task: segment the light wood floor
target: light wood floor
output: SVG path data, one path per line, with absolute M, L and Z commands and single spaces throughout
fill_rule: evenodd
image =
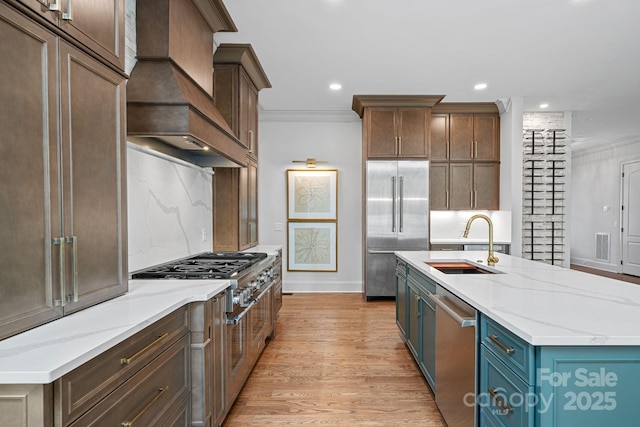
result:
M 283 306 L 276 325 L 276 338 L 269 343 L 224 423 L 224 427 L 243 426 L 295 426 L 306 425 L 339 426 L 420 426 L 445 427 L 430 390 L 403 342 L 395 322 L 395 301 L 364 302 L 360 294 L 295 294 L 283 296 Z
M 572 269 L 596 275 L 611 278 L 636 284 L 640 285 L 640 277 L 626 274 L 617 273 L 613 273 L 598 269 L 582 266 L 573 264 L 569 267 Z

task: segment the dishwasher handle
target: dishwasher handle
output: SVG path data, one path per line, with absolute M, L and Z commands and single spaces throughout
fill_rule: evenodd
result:
M 476 327 L 476 322 L 475 317 L 462 317 L 457 313 L 443 301 L 447 297 L 440 295 L 428 294 L 428 298 L 432 300 L 435 304 L 458 323 L 459 323 L 461 328 L 468 327 Z

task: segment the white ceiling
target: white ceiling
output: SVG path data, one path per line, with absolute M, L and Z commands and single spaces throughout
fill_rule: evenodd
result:
M 446 94 L 444 102 L 482 102 L 514 97 L 523 98 L 525 111 L 541 111 L 539 104 L 549 103 L 548 111 L 571 111 L 575 147 L 616 142 L 640 135 L 640 0 L 225 0 L 225 4 L 238 29 L 238 33 L 215 33 L 215 43 L 251 43 L 273 87 L 260 92 L 260 104 L 265 113 L 350 111 L 353 94 Z M 339 92 L 329 91 L 328 85 L 338 81 L 344 88 Z M 488 89 L 476 91 L 473 87 L 478 82 L 487 82 Z

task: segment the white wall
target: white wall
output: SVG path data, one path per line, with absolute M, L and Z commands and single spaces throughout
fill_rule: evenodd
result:
M 571 233 L 571 262 L 578 264 L 615 272 L 620 271 L 621 250 L 620 221 L 622 162 L 640 161 L 640 136 L 630 140 L 604 146 L 597 149 L 586 149 L 573 152 L 572 164 Z M 595 261 L 595 234 L 599 232 L 611 234 L 611 255 L 609 263 Z
M 302 117 L 289 122 L 280 118 L 276 121 L 266 121 L 261 117 L 259 132 L 260 153 L 258 174 L 259 216 L 259 243 L 283 245 L 283 292 L 362 292 L 362 136 L 360 119 L 353 112 L 353 119 L 346 121 L 325 121 L 309 112 L 309 117 Z M 286 170 L 303 167 L 291 161 L 308 159 L 327 160 L 328 164 L 319 166 L 338 170 L 338 272 L 287 272 Z M 276 230 L 276 224 L 281 224 L 282 230 Z
M 211 250 L 212 242 L 212 171 L 202 168 L 152 152 L 134 144 L 129 144 L 127 151 L 128 248 L 129 270 L 131 272 L 164 262 Z

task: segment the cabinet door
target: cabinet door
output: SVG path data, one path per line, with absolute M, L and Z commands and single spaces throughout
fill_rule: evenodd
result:
M 114 65 L 120 70 L 124 70 L 124 40 L 124 0 L 57 0 L 61 5 L 60 28 L 94 52 Z
M 499 116 L 495 114 L 474 114 L 474 160 L 486 160 L 495 161 L 499 160 Z
M 474 209 L 499 210 L 499 163 L 475 163 L 474 166 Z
M 251 247 L 257 245 L 258 239 L 258 189 L 257 176 L 258 168 L 256 163 L 250 161 L 248 164 L 248 188 L 247 192 L 248 200 L 248 218 L 247 225 L 248 229 L 249 245 Z
M 127 291 L 127 282 L 125 226 L 126 220 L 124 198 L 126 194 L 125 180 L 124 79 L 118 74 L 72 46 L 60 42 L 62 131 L 62 151 L 65 164 L 62 170 L 64 202 L 64 231 L 67 254 L 66 294 L 65 313 L 79 310 Z
M 396 322 L 402 334 L 406 339 L 407 331 L 407 305 L 408 301 L 407 290 L 406 277 L 400 273 L 396 272 Z
M 212 409 L 212 418 L 214 421 L 214 425 L 218 426 L 222 424 L 225 406 L 226 392 L 226 385 L 225 381 L 226 369 L 225 362 L 226 340 L 226 327 L 225 300 L 227 296 L 226 292 L 218 295 L 211 300 L 212 308 L 211 307 L 213 329 L 212 338 L 212 379 L 211 383 Z
M 5 58 L 0 64 L 0 133 L 2 137 L 0 148 L 0 239 L 3 243 L 0 255 L 0 339 L 25 330 L 61 316 L 60 297 L 58 275 L 58 248 L 51 245 L 52 237 L 61 235 L 60 228 L 58 194 L 58 151 L 57 138 L 58 130 L 56 94 L 56 37 L 4 4 L 0 3 L 0 58 Z
M 449 163 L 431 163 L 430 167 L 429 180 L 430 191 L 429 195 L 430 199 L 430 210 L 447 210 L 449 207 L 449 199 L 450 195 L 449 188 Z
M 397 151 L 396 114 L 396 108 L 367 108 L 365 112 L 365 119 L 367 135 L 367 158 L 380 158 L 397 157 Z
M 239 220 L 239 249 L 244 249 L 250 246 L 249 219 L 249 167 L 244 167 L 239 170 L 239 213 L 240 213 Z
M 450 114 L 450 132 L 449 136 L 450 140 L 450 151 L 449 156 L 450 160 L 471 160 L 473 155 L 473 114 Z
M 258 156 L 258 140 L 257 136 L 258 130 L 258 91 L 255 86 L 243 70 L 242 73 L 246 88 L 245 87 L 244 101 L 241 101 L 241 109 L 244 103 L 245 112 L 240 114 L 244 114 L 244 118 L 241 119 L 241 124 L 244 120 L 244 129 L 241 134 L 245 141 L 248 148 L 248 154 L 252 159 L 257 160 Z
M 408 341 L 409 347 L 417 362 L 420 356 L 419 354 L 420 344 L 420 333 L 419 329 L 420 323 L 420 295 L 418 290 L 409 285 L 408 286 L 408 297 L 409 301 L 408 303 L 409 307 L 408 316 Z
M 436 341 L 436 313 L 435 306 L 425 295 L 421 300 L 421 321 L 422 343 L 420 363 L 422 369 L 426 376 L 427 380 L 434 391 L 436 386 L 435 381 L 435 369 L 436 357 L 435 353 Z
M 473 205 L 473 163 L 465 163 L 455 164 L 453 163 L 449 165 L 449 184 L 449 209 L 458 210 L 472 209 Z
M 429 144 L 430 148 L 429 159 L 433 161 L 442 160 L 447 160 L 449 157 L 449 114 L 433 114 L 431 117 L 429 131 Z
M 399 117 L 395 123 L 400 125 L 397 131 L 398 141 L 398 156 L 404 158 L 411 158 L 415 157 L 422 158 L 426 158 L 428 151 L 428 136 L 428 131 L 430 111 L 426 109 L 414 108 L 409 108 L 405 109 L 398 109 L 397 113 Z

